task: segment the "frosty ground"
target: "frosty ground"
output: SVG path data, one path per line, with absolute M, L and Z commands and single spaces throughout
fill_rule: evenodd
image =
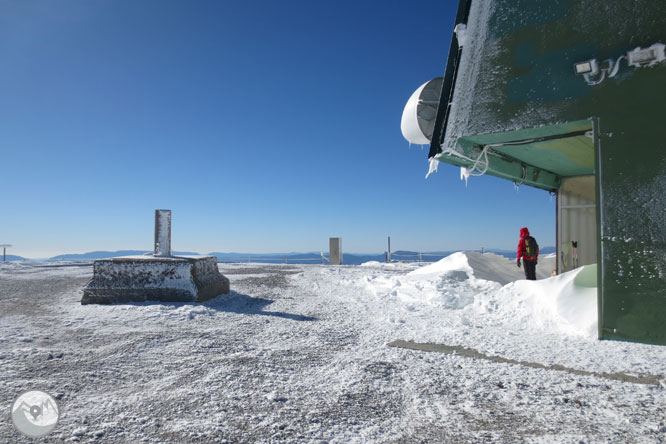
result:
M 514 262 L 494 255 L 460 252 L 434 265 L 369 263 L 363 266 L 220 264 L 221 271 L 231 279 L 232 292 L 202 304 L 169 304 L 79 305 L 82 289 L 91 276 L 91 264 L 42 265 L 14 263 L 0 265 L 0 398 L 6 413 L 0 421 L 0 442 L 31 442 L 14 431 L 9 414 L 13 400 L 26 390 L 41 389 L 57 397 L 62 416 L 53 433 L 40 442 L 309 443 L 525 443 L 666 443 L 666 401 L 663 377 L 666 373 L 666 347 L 595 340 L 594 292 L 575 272 L 535 282 L 512 280 L 522 277 Z M 427 352 L 387 346 L 395 340 L 450 345 L 448 353 Z M 553 265 L 546 260 L 539 264 L 540 277 L 549 276 Z M 473 358 L 464 354 L 469 348 L 479 352 Z M 637 376 L 629 382 L 615 376 Z

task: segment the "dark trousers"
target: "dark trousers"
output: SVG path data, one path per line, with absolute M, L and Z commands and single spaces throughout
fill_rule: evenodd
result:
M 535 260 L 523 260 L 523 265 L 526 279 L 531 280 L 536 280 L 536 269 L 537 261 Z

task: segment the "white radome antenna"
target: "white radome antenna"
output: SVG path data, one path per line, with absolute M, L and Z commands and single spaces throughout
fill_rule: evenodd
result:
M 403 136 L 408 142 L 415 144 L 430 144 L 432 138 L 439 100 L 442 86 L 443 78 L 439 77 L 427 82 L 420 86 L 411 96 L 407 102 L 403 111 L 401 123 L 401 128 Z

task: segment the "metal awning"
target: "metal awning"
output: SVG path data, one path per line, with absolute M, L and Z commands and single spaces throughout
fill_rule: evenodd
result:
M 476 164 L 476 170 L 484 170 L 488 174 L 511 180 L 519 184 L 525 184 L 552 191 L 558 190 L 562 178 L 589 175 L 594 174 L 594 145 L 591 120 L 582 120 L 554 125 L 489 134 L 483 134 L 460 137 L 457 142 L 456 152 L 443 152 L 435 156 L 436 160 L 471 169 Z

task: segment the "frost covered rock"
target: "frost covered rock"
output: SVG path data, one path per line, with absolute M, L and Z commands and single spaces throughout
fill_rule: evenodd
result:
M 81 428 L 77 428 L 72 432 L 72 436 L 75 437 L 79 437 L 84 436 L 87 432 L 87 427 L 79 427 Z
M 82 304 L 104 304 L 128 302 L 158 301 L 171 302 L 201 302 L 221 294 L 228 293 L 230 288 L 228 279 L 218 271 L 216 258 L 211 256 L 183 256 L 175 257 L 129 256 L 94 261 L 93 277 L 84 290 Z

